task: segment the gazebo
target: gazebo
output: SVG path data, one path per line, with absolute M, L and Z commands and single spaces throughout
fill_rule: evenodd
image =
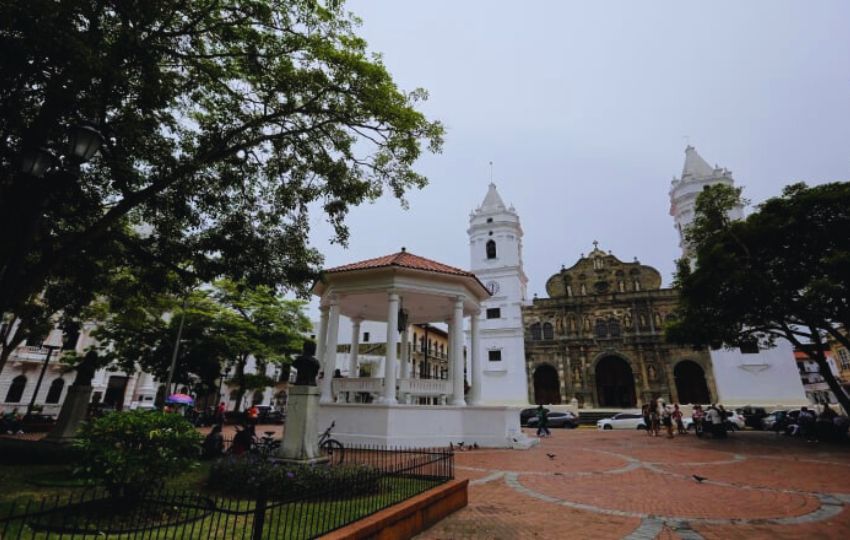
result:
M 314 286 L 313 293 L 320 297 L 321 315 L 317 353 L 325 371 L 321 384 L 320 427 L 335 423 L 334 437 L 349 443 L 413 446 L 434 446 L 460 442 L 495 447 L 526 447 L 537 441 L 526 438 L 520 430 L 518 408 L 479 406 L 481 374 L 478 322 L 481 302 L 490 296 L 486 288 L 472 273 L 412 254 L 403 249 L 398 253 L 332 268 Z M 419 379 L 411 376 L 407 325 L 444 322 L 449 328 L 448 379 Z M 388 323 L 382 377 L 357 377 L 360 323 L 365 320 Z M 337 355 L 340 316 L 351 318 L 352 328 L 348 378 L 333 378 Z M 377 396 L 373 403 L 347 403 L 344 396 L 364 392 Z M 464 357 L 464 320 L 469 319 L 468 371 Z M 436 398 L 437 405 L 411 404 L 418 397 Z M 465 371 L 471 384 L 467 402 L 464 391 Z

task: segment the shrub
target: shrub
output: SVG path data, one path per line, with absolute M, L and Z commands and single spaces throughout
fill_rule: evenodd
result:
M 381 472 L 375 469 L 364 465 L 351 464 L 331 465 L 302 465 L 275 463 L 253 456 L 229 457 L 218 460 L 211 467 L 207 484 L 210 489 L 231 495 L 247 497 L 256 497 L 260 490 L 264 490 L 269 498 L 280 500 L 291 498 L 306 499 L 330 490 L 337 496 L 358 496 L 376 492 L 380 486 Z
M 145 490 L 161 486 L 164 479 L 193 465 L 199 456 L 201 437 L 190 423 L 180 416 L 153 411 L 131 411 L 110 413 L 84 425 L 75 444 L 81 453 L 81 465 L 76 471 L 99 481 L 115 496 L 130 496 L 139 494 Z

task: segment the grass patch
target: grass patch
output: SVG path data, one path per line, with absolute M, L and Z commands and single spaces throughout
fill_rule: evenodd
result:
M 297 538 L 310 538 L 326 533 L 423 492 L 440 484 L 438 480 L 410 478 L 389 477 L 381 479 L 379 492 L 353 497 L 335 499 L 332 493 L 329 500 L 312 501 L 281 504 L 270 501 L 266 514 L 262 537 L 270 539 Z M 247 538 L 254 525 L 254 502 L 250 500 L 218 499 L 219 511 L 193 522 L 160 529 L 155 533 L 158 539 L 198 538 L 223 539 L 241 535 L 243 530 Z M 180 489 L 190 489 L 197 492 L 196 487 L 203 484 L 204 471 L 194 470 L 171 480 L 172 485 Z M 25 526 L 22 531 L 20 522 L 5 530 L 0 524 L 0 534 L 16 538 L 19 533 L 21 538 L 43 538 L 45 533 L 38 533 Z M 15 485 L 20 487 L 29 485 L 25 480 L 29 475 L 18 473 Z M 136 535 L 131 534 L 109 535 L 110 538 L 129 540 Z M 199 517 L 203 515 L 203 510 L 189 510 L 185 517 Z M 28 491 L 29 495 L 44 494 L 45 489 Z M 64 535 L 63 538 L 83 538 L 82 536 Z M 39 471 L 39 473 L 57 473 L 62 471 Z M 61 488 L 51 488 L 52 494 Z M 123 521 L 119 516 L 114 522 Z

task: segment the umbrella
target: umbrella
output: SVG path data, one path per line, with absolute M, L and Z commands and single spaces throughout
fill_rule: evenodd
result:
M 169 396 L 166 400 L 166 404 L 194 405 L 194 400 L 191 396 L 181 393 L 177 393 Z

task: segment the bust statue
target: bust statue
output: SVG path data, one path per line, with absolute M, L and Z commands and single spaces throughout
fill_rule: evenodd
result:
M 320 363 L 314 356 L 316 349 L 316 344 L 311 341 L 305 341 L 302 350 L 302 354 L 295 359 L 292 365 L 297 370 L 296 379 L 294 383 L 295 386 L 316 386 L 316 377 L 320 369 Z

